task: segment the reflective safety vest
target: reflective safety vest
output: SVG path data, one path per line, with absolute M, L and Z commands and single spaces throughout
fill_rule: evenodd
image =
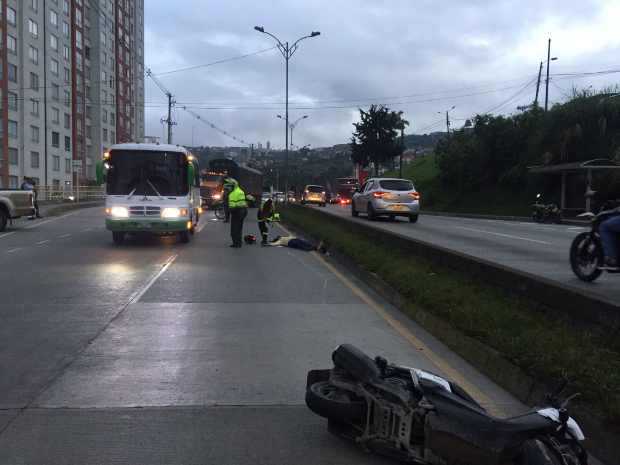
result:
M 243 190 L 237 185 L 230 193 L 228 197 L 228 204 L 230 209 L 237 208 L 247 208 L 246 196 Z

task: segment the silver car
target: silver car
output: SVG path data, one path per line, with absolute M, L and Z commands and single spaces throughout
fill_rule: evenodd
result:
M 416 190 L 412 182 L 408 180 L 395 178 L 369 178 L 353 196 L 352 200 L 351 209 L 352 216 L 357 217 L 359 213 L 365 213 L 370 220 L 373 220 L 380 216 L 386 216 L 392 219 L 397 216 L 407 216 L 411 222 L 417 222 L 420 208 L 420 195 Z

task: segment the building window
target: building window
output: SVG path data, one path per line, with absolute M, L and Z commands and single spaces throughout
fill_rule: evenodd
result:
M 40 159 L 39 154 L 40 153 L 32 151 L 34 152 L 31 152 L 31 168 L 39 168 L 40 164 Z
M 102 112 L 102 121 L 107 123 L 108 119 L 107 114 L 108 116 L 107 110 L 103 109 Z
M 9 164 L 12 165 L 18 165 L 18 149 L 14 148 L 9 148 Z
M 110 123 L 113 125 L 115 125 L 116 116 L 114 112 L 110 112 Z
M 60 133 L 53 131 L 52 134 L 52 146 L 55 148 L 59 148 Z
M 70 81 L 70 69 L 68 68 L 64 68 L 64 81 L 65 83 L 69 83 Z
M 69 114 L 65 113 L 64 116 L 64 128 L 66 129 L 70 129 L 71 123 L 71 117 Z
M 59 100 L 59 90 L 60 88 L 58 84 L 52 83 L 51 87 L 52 99 L 52 100 L 57 101 Z
M 15 54 L 17 53 L 17 42 L 16 38 L 10 35 L 7 35 L 7 49 L 10 53 Z
M 110 143 L 114 144 L 116 142 L 115 140 L 116 138 L 115 131 L 110 131 Z
M 50 12 L 50 22 L 52 26 L 57 27 L 58 25 L 58 16 L 56 12 L 52 10 Z
M 67 16 L 69 13 L 69 0 L 63 0 L 63 11 Z
M 63 46 L 63 58 L 67 61 L 71 60 L 70 59 L 70 50 L 68 46 Z
M 59 189 L 60 187 L 60 180 L 56 179 L 53 179 L 52 181 L 52 185 L 54 189 Z
M 57 60 L 53 59 L 51 59 L 50 64 L 51 73 L 57 76 L 59 73 L 59 63 Z
M 32 63 L 37 64 L 38 64 L 38 49 L 32 46 L 30 46 L 29 49 L 29 58 Z
M 71 139 L 69 136 L 65 136 L 64 140 L 65 144 L 65 151 L 70 152 L 71 150 Z
M 63 25 L 62 27 L 63 31 L 63 35 L 67 38 L 69 37 L 70 33 L 69 25 L 67 22 L 63 21 Z
M 32 72 L 30 72 L 30 86 L 31 90 L 36 91 L 40 90 L 39 89 L 39 76 L 36 74 Z
M 9 188 L 12 189 L 17 189 L 18 187 L 18 177 L 16 176 L 9 176 Z
M 76 47 L 81 50 L 83 46 L 83 43 L 82 34 L 80 31 L 76 31 L 75 40 Z
M 34 143 L 39 143 L 40 139 L 39 127 L 35 126 L 32 126 L 30 127 L 31 131 L 31 141 Z
M 31 9 L 36 12 L 38 11 L 38 0 L 31 0 L 30 3 Z
M 64 93 L 64 100 L 65 106 L 70 106 L 71 100 L 71 94 L 69 90 L 65 90 Z
M 8 80 L 15 83 L 17 82 L 17 66 L 13 64 L 9 63 L 8 64 Z
M 14 111 L 18 111 L 18 96 L 17 94 L 12 92 L 8 92 L 8 107 L 9 109 Z
M 83 24 L 82 10 L 76 9 L 75 12 L 75 18 L 77 26 L 81 28 Z
M 38 100 L 36 99 L 32 99 L 30 100 L 31 106 L 31 114 L 38 117 L 39 115 L 39 111 L 40 105 Z
M 102 132 L 103 133 L 102 138 L 103 136 L 103 141 L 107 142 L 108 140 L 108 130 L 104 128 Z
M 28 29 L 33 38 L 38 38 L 38 24 L 34 21 L 32 19 L 28 19 Z
M 58 49 L 58 37 L 53 34 L 50 34 L 50 45 L 51 49 L 57 51 Z
M 8 134 L 9 138 L 17 138 L 18 136 L 18 123 L 15 121 L 9 120 L 8 123 Z
M 70 159 L 65 159 L 65 173 L 69 174 L 70 173 L 71 173 L 72 164 L 72 160 Z
M 51 158 L 53 158 L 53 171 L 60 171 L 60 157 L 55 155 Z
M 16 12 L 13 8 L 9 7 L 7 7 L 7 15 L 6 13 L 8 23 L 14 26 L 16 26 Z
M 58 108 L 52 108 L 52 122 L 56 124 L 60 123 L 59 122 L 59 115 L 60 113 Z

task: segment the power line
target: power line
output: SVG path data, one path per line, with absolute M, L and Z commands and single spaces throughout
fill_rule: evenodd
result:
M 228 58 L 204 64 L 196 65 L 172 70 L 158 73 L 153 73 L 157 76 L 162 76 L 196 69 L 213 66 L 219 64 L 240 60 L 246 58 L 257 55 L 273 50 L 277 48 L 277 45 L 272 47 L 268 48 L 249 53 Z
M 527 82 L 522 88 L 506 100 L 484 112 L 481 114 L 488 114 L 502 108 L 517 98 L 531 86 L 536 82 L 537 76 Z
M 227 131 L 220 128 L 210 121 L 205 119 L 200 115 L 190 110 L 184 106 L 179 107 L 188 113 L 198 120 L 202 122 L 218 132 L 232 139 L 245 145 L 251 145 L 242 139 L 235 136 Z

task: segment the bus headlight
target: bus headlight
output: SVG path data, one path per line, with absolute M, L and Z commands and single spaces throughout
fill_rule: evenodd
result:
M 169 218 L 167 219 L 173 218 L 186 217 L 188 214 L 188 210 L 183 208 L 169 207 L 167 207 L 162 210 L 161 215 L 162 218 Z
M 110 216 L 114 217 L 115 218 L 128 218 L 129 216 L 129 212 L 127 208 L 119 206 L 115 206 L 109 209 L 108 208 Z

